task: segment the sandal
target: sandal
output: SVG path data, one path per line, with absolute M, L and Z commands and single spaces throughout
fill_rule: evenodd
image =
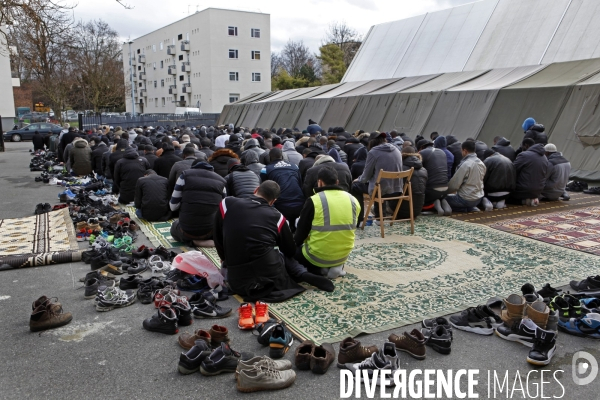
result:
M 164 273 L 170 271 L 172 268 L 171 263 L 167 261 L 163 261 L 160 256 L 156 255 L 152 255 L 148 261 L 148 262 L 152 271 L 152 273 L 157 273 L 161 272 Z

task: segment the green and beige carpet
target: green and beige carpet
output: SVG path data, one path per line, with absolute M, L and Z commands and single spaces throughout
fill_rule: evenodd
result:
M 64 262 L 77 261 L 80 257 L 79 249 L 73 224 L 70 218 L 68 209 L 62 209 L 53 212 L 22 218 L 0 220 L 0 264 L 8 265 L 12 268 L 19 268 L 54 264 Z
M 363 231 L 358 230 L 355 247 L 346 266 L 347 276 L 335 280 L 336 288 L 333 294 L 311 289 L 285 302 L 269 305 L 272 315 L 284 321 L 296 335 L 303 339 L 311 339 L 318 343 L 339 341 L 348 336 L 355 336 L 362 333 L 374 333 L 397 328 L 429 318 L 461 311 L 467 307 L 487 302 L 490 297 L 519 292 L 523 283 L 530 282 L 540 287 L 547 283 L 558 286 L 568 283 L 572 279 L 580 279 L 600 272 L 600 258 L 582 252 L 571 250 L 504 232 L 481 225 L 432 216 L 419 218 L 415 226 L 415 236 L 410 235 L 408 223 L 398 223 L 391 227 L 386 226 L 386 239 L 381 239 L 378 226 L 368 227 Z M 169 247 L 179 247 L 169 236 L 170 223 L 150 223 L 139 221 L 142 229 L 155 245 L 159 243 Z M 219 261 L 215 249 L 199 248 L 218 266 Z
M 148 238 L 153 245 L 157 247 L 161 245 L 167 248 L 180 248 L 184 246 L 182 243 L 178 242 L 171 236 L 170 231 L 171 226 L 174 220 L 170 220 L 165 222 L 149 222 L 143 219 L 138 218 L 135 213 L 135 207 L 127 206 L 125 209 L 133 220 L 139 225 L 141 230 Z

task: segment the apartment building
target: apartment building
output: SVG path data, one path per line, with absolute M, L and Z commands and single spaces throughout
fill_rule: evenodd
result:
M 270 63 L 270 15 L 262 13 L 208 8 L 145 35 L 123 45 L 125 83 L 129 86 L 131 78 L 130 64 L 133 69 L 133 96 L 136 113 L 174 113 L 176 107 L 199 107 L 204 113 L 220 113 L 224 105 L 236 101 L 253 93 L 269 91 L 271 86 Z M 128 112 L 132 111 L 132 95 L 128 92 L 126 102 Z
M 9 49 L 2 33 L 0 33 L 0 116 L 2 119 L 2 126 L 4 131 L 11 130 L 14 124 L 15 110 L 13 95 L 13 85 L 19 86 L 19 80 L 12 78 L 9 54 Z M 1 26 L 0 30 L 4 30 Z

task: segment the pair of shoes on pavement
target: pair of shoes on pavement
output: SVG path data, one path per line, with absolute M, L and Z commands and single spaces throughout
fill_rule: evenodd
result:
M 48 203 L 40 203 L 36 205 L 35 214 L 36 215 L 47 213 L 53 210 L 51 205 Z
M 482 335 L 492 335 L 494 332 L 494 328 L 502 324 L 502 320 L 491 308 L 486 305 L 482 305 L 475 307 L 471 307 L 464 311 L 460 315 L 452 316 L 450 318 L 450 324 L 453 328 Z
M 225 326 L 213 325 L 209 331 L 199 329 L 190 334 L 187 332 L 182 333 L 178 338 L 178 342 L 181 347 L 188 350 L 192 347 L 196 341 L 201 340 L 206 342 L 209 347 L 215 348 L 220 347 L 221 343 L 229 343 L 228 330 Z
M 228 307 L 222 307 L 216 304 L 216 299 L 210 291 L 199 293 L 195 293 L 189 300 L 192 307 L 192 311 L 194 318 L 203 319 L 218 319 L 227 317 L 232 313 L 232 309 Z
M 391 333 L 387 340 L 396 346 L 396 350 L 404 352 L 408 354 L 415 359 L 422 360 L 426 358 L 426 350 L 425 345 L 427 340 L 421 331 L 414 329 L 409 333 L 405 331 L 401 336 Z
M 377 385 L 386 386 L 393 384 L 393 379 L 392 377 L 397 369 L 399 369 L 399 359 L 395 344 L 391 342 L 385 342 L 381 349 L 370 356 L 361 362 L 353 363 L 346 363 L 344 367 L 354 373 L 359 372 L 361 377 L 361 381 L 364 382 L 366 377 L 372 383 L 376 383 Z M 384 382 L 382 374 L 377 373 L 376 377 L 375 371 L 387 370 L 392 372 Z
M 116 308 L 121 308 L 129 306 L 135 302 L 136 298 L 136 292 L 133 290 L 124 290 L 114 287 L 99 287 L 95 299 L 95 306 L 97 311 L 102 312 L 110 311 Z
M 255 328 L 257 324 L 262 324 L 266 323 L 269 319 L 268 304 L 258 300 L 255 304 L 254 309 L 251 303 L 242 303 L 238 309 L 239 318 L 238 321 L 238 328 L 242 330 L 250 330 Z
M 283 322 L 279 322 L 273 319 L 269 319 L 264 323 L 258 324 L 254 332 L 257 336 L 257 341 L 264 346 L 269 346 L 269 356 L 274 359 L 278 359 L 284 357 L 289 350 L 293 343 L 293 336 Z
M 422 322 L 422 327 L 421 332 L 425 340 L 425 344 L 437 352 L 441 354 L 447 355 L 451 353 L 451 347 L 453 339 L 453 332 L 451 323 L 445 317 L 440 317 L 432 319 L 424 319 Z
M 295 365 L 300 370 L 310 370 L 314 373 L 319 374 L 325 374 L 335 359 L 336 355 L 333 346 L 329 343 L 324 343 L 318 346 L 316 346 L 311 340 L 305 340 L 300 346 L 296 348 L 295 355 Z
M 340 344 L 337 363 L 338 368 L 346 368 L 346 364 L 360 362 L 370 357 L 375 353 L 378 352 L 377 346 L 363 346 L 361 342 L 351 337 L 346 337 Z
M 252 392 L 270 390 L 278 390 L 286 388 L 290 386 L 295 382 L 296 374 L 292 369 L 292 363 L 288 360 L 274 360 L 266 356 L 258 356 L 245 360 L 239 360 L 236 369 L 237 387 L 238 391 L 247 393 Z

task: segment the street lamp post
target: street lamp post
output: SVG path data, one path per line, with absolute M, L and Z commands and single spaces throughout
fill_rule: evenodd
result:
M 135 106 L 135 89 L 133 81 L 133 74 L 132 49 L 131 44 L 132 46 L 133 41 L 128 41 L 129 47 L 129 55 L 130 77 L 131 90 L 132 112 L 132 117 L 135 117 L 136 113 Z

